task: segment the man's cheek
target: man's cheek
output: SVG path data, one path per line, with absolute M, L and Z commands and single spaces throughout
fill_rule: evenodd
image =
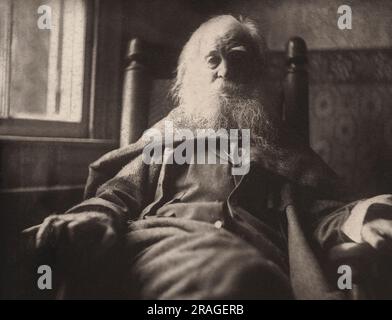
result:
M 258 77 L 258 69 L 255 65 L 248 64 L 245 66 L 242 67 L 240 73 L 240 78 L 242 83 L 250 83 L 255 82 Z
M 203 93 L 204 91 L 209 90 L 208 89 L 214 81 L 211 72 L 207 72 L 202 70 L 194 70 L 196 71 L 190 73 L 187 78 L 187 80 L 185 84 L 190 88 L 197 88 L 203 92 L 199 92 L 199 94 Z

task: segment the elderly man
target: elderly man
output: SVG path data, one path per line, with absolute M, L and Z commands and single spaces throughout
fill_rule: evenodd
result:
M 54 247 L 60 252 L 67 252 L 70 259 L 77 257 L 77 267 L 85 261 L 96 267 L 116 250 L 116 255 L 123 263 L 121 282 L 124 294 L 131 298 L 174 299 L 242 299 L 325 298 L 317 286 L 326 284 L 325 293 L 329 290 L 316 259 L 305 239 L 315 233 L 320 247 L 327 248 L 344 241 L 368 242 L 376 249 L 391 241 L 392 223 L 386 216 L 366 216 L 367 208 L 373 203 L 384 203 L 386 207 L 391 205 L 390 197 L 385 196 L 351 204 L 336 210 L 341 205 L 336 201 L 319 201 L 337 197 L 333 190 L 340 190 L 335 175 L 308 147 L 300 145 L 280 121 L 276 101 L 265 76 L 266 48 L 262 37 L 253 22 L 225 15 L 212 18 L 197 29 L 185 46 L 179 59 L 176 81 L 172 90 L 177 106 L 167 117 L 154 126 L 155 133 L 145 134 L 137 143 L 109 153 L 91 165 L 86 191 L 86 200 L 63 214 L 48 217 L 38 228 L 35 245 L 40 248 Z M 233 129 L 250 130 L 249 170 L 240 175 L 233 174 L 232 168 L 236 164 L 230 153 L 224 161 L 201 163 L 168 161 L 170 155 L 182 145 L 184 138 L 161 142 L 163 160 L 146 164 L 144 152 L 158 132 L 164 137 L 168 122 L 175 130 L 187 129 L 193 132 L 198 129 Z M 218 141 L 216 149 L 205 148 L 206 155 L 222 161 L 219 148 L 227 137 L 214 136 Z M 306 233 L 302 234 L 301 224 L 306 225 Z M 84 297 L 90 297 L 87 288 Z M 185 140 L 196 140 L 188 136 Z

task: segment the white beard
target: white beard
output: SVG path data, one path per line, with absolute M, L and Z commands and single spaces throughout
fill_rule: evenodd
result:
M 261 89 L 255 90 L 244 90 L 245 87 L 224 84 L 226 85 L 220 89 L 225 93 L 206 91 L 183 90 L 183 95 L 179 98 L 180 104 L 174 111 L 177 121 L 177 125 L 184 128 L 191 128 L 212 129 L 216 130 L 223 129 L 250 129 L 252 143 L 264 147 L 268 147 L 274 144 L 277 138 L 278 127 L 276 118 L 271 115 L 272 108 L 276 107 L 271 103 L 271 99 L 266 99 Z

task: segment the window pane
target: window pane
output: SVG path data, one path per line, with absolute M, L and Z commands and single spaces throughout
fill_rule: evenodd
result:
M 11 42 L 10 33 L 11 35 L 11 13 L 10 9 L 11 5 L 11 0 L 0 0 L 0 118 L 6 117 L 8 113 L 8 101 L 9 75 L 9 71 L 10 59 L 9 50 Z
M 36 0 L 13 0 L 12 24 L 11 71 L 10 96 L 9 100 L 10 106 L 10 116 L 15 117 L 44 116 L 46 112 L 46 105 L 48 64 L 49 30 L 40 30 L 37 26 L 37 9 L 41 2 Z
M 12 43 L 10 53 L 10 85 L 9 89 L 8 118 L 50 120 L 73 122 L 80 122 L 82 114 L 85 39 L 86 23 L 86 9 L 84 0 L 11 0 L 12 21 L 11 34 Z M 49 5 L 51 16 L 51 29 L 39 29 L 37 22 L 41 15 L 37 11 L 41 5 Z M 46 10 L 44 14 L 50 13 Z

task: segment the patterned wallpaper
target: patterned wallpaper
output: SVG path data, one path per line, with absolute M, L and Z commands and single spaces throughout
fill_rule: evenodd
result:
M 343 176 L 352 187 L 354 192 L 363 193 L 392 192 L 392 50 L 350 50 L 348 51 L 318 52 L 310 54 L 309 64 L 310 80 L 310 96 L 311 142 L 312 146 L 339 174 Z

